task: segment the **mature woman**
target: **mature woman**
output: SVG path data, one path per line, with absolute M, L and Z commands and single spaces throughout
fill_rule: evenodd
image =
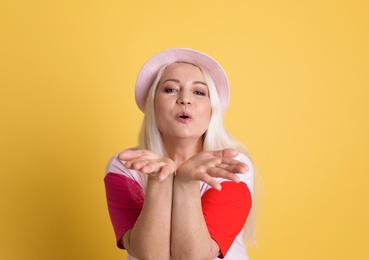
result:
M 229 99 L 229 89 L 227 76 L 222 67 L 212 58 L 200 52 L 189 49 L 167 49 L 153 56 L 142 68 L 138 76 L 135 89 L 136 103 L 145 115 L 138 147 L 127 149 L 113 157 L 108 164 L 105 179 L 106 192 L 109 211 L 116 237 L 118 247 L 127 250 L 129 259 L 220 259 L 239 260 L 248 259 L 244 238 L 253 240 L 253 220 L 250 211 L 252 207 L 254 173 L 251 161 L 245 154 L 242 145 L 228 134 L 222 122 L 222 117 L 227 108 Z

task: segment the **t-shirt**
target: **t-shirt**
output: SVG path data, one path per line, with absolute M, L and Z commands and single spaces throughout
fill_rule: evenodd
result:
M 200 188 L 202 207 L 203 213 L 210 235 L 219 245 L 221 254 L 215 259 L 238 260 L 248 260 L 247 251 L 246 247 L 243 241 L 243 229 L 252 204 L 254 171 L 253 166 L 249 158 L 244 153 L 239 153 L 234 159 L 241 161 L 247 164 L 249 168 L 248 172 L 244 174 L 237 174 L 240 179 L 239 183 L 232 182 L 226 179 L 218 178 L 213 179 L 222 184 L 222 190 L 218 191 L 214 189 L 206 183 L 200 182 Z M 144 195 L 143 189 L 144 185 L 144 178 L 142 174 L 137 171 L 128 169 L 124 166 L 124 162 L 119 160 L 116 153 L 110 160 L 107 166 L 104 179 L 109 213 L 114 230 L 118 247 L 124 249 L 124 245 L 120 242 L 124 233 L 133 227 L 143 207 Z M 134 260 L 132 256 L 128 255 L 128 260 Z

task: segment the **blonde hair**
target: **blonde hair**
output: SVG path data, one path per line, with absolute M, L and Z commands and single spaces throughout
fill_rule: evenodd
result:
M 208 88 L 212 111 L 208 128 L 203 137 L 203 151 L 210 151 L 219 150 L 227 148 L 233 148 L 246 154 L 250 158 L 244 145 L 232 136 L 226 129 L 223 123 L 223 115 L 217 90 L 214 82 L 207 69 L 195 64 L 190 63 L 201 70 Z M 157 126 L 155 112 L 155 105 L 154 103 L 156 90 L 159 82 L 167 65 L 161 68 L 152 84 L 147 97 L 144 118 L 140 133 L 139 144 L 140 149 L 144 149 L 152 151 L 161 155 L 165 155 L 164 147 L 161 135 Z M 245 242 L 249 245 L 255 245 L 255 230 L 256 210 L 257 203 L 254 198 L 259 196 L 257 187 L 259 183 L 255 183 L 259 178 L 256 177 L 256 171 L 254 171 L 254 187 L 256 187 L 256 190 L 254 190 L 252 206 L 244 228 L 244 236 Z M 144 190 L 146 185 L 146 178 L 144 181 Z

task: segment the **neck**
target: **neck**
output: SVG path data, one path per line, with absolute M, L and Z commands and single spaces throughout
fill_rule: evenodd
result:
M 164 144 L 164 147 L 168 157 L 170 158 L 176 163 L 177 167 L 194 155 L 202 151 L 203 149 L 202 138 L 198 138 L 200 139 L 193 140 L 189 140 L 187 139 L 171 141 L 172 140 L 163 140 Z

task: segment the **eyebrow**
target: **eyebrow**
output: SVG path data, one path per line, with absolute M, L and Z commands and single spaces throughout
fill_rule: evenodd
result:
M 165 82 L 172 81 L 178 83 L 179 83 L 181 82 L 177 79 L 166 79 L 163 83 L 164 85 Z M 194 81 L 191 83 L 196 84 L 202 84 L 202 85 L 206 86 L 208 85 L 204 82 L 200 81 Z

